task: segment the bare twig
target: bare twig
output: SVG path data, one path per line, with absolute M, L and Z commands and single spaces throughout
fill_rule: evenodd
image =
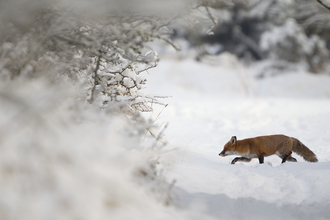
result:
M 330 4 L 329 0 L 317 0 L 320 4 L 329 10 L 330 10 Z M 326 1 L 328 2 L 325 2 Z
M 157 66 L 157 62 L 155 65 L 151 66 L 148 67 L 138 71 L 136 71 L 137 76 L 138 75 L 143 72 L 148 71 L 148 70 L 156 67 Z
M 208 15 L 212 21 L 215 27 L 217 24 L 217 22 L 214 17 L 211 13 L 207 4 L 208 3 L 205 3 L 203 4 L 208 14 Z
M 161 36 L 157 36 L 159 39 L 164 41 L 170 45 L 177 51 L 181 51 L 181 48 L 174 44 L 171 40 Z
M 96 67 L 94 71 L 94 77 L 93 75 L 94 82 L 93 87 L 91 91 L 91 96 L 89 101 L 90 105 L 94 100 L 94 95 L 96 86 L 98 83 L 97 76 L 98 78 L 97 73 L 99 69 L 102 56 L 102 52 L 100 50 L 100 53 L 98 57 L 97 58 Z
M 155 148 L 158 141 L 160 141 L 161 137 L 162 139 L 163 134 L 167 128 L 169 123 L 166 123 L 163 128 L 159 133 L 156 138 L 156 136 L 154 136 L 156 140 L 155 141 L 152 147 L 153 149 Z M 167 141 L 163 142 L 163 146 L 164 146 L 168 143 L 165 142 Z M 151 133 L 150 130 L 149 132 Z

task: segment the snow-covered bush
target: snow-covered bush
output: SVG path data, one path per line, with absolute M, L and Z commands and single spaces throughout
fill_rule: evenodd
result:
M 188 26 L 186 32 L 186 37 L 196 49 L 198 53 L 196 59 L 201 60 L 204 55 L 215 55 L 225 52 L 229 52 L 244 60 L 249 62 L 271 58 L 276 62 L 280 62 L 284 61 L 292 64 L 297 63 L 305 63 L 308 70 L 314 73 L 318 73 L 325 70 L 329 59 L 329 44 L 330 40 L 329 17 L 329 11 L 323 7 L 316 1 L 303 0 L 298 2 L 290 0 L 272 0 L 268 1 L 258 0 L 244 1 L 246 0 L 233 0 L 231 7 L 215 7 L 211 4 L 200 4 L 196 13 L 201 15 L 203 23 Z M 210 50 L 210 45 L 217 50 Z
M 162 204 L 170 204 L 170 185 L 164 180 L 157 162 L 158 153 L 156 149 L 144 150 L 146 145 L 150 145 L 154 140 L 142 142 L 141 132 L 145 134 L 145 128 L 138 124 L 133 126 L 123 114 L 110 114 L 86 103 L 78 90 L 63 82 L 55 83 L 47 78 L 40 78 L 27 81 L 15 81 L 9 84 L 0 83 L 0 175 L 0 213 L 1 219 L 131 219 L 154 219 L 160 216 L 166 218 L 167 214 Z
M 86 96 L 90 103 L 97 101 L 98 105 L 104 107 L 111 102 L 124 102 L 129 108 L 134 110 L 151 111 L 148 102 L 155 102 L 154 97 L 147 98 L 137 91 L 143 88 L 146 80 L 142 73 L 147 70 L 156 66 L 158 62 L 158 57 L 156 52 L 146 46 L 146 43 L 155 39 L 166 39 L 171 30 L 165 24 L 166 20 L 156 17 L 129 15 L 115 15 L 94 21 L 87 20 L 75 15 L 64 9 L 41 9 L 31 16 L 32 21 L 25 33 L 21 33 L 16 30 L 16 26 L 11 25 L 13 30 L 6 31 L 5 41 L 2 45 L 1 55 L 2 59 L 2 71 L 3 78 L 15 78 L 21 75 L 27 75 L 32 76 L 52 71 L 55 75 L 59 73 L 68 77 L 72 80 L 84 83 Z
M 316 34 L 322 36 L 322 38 L 329 42 L 330 39 L 330 25 L 328 21 L 329 21 L 330 17 L 330 13 L 328 9 L 324 7 L 322 7 L 322 4 L 319 4 L 314 1 L 305 0 L 301 0 L 300 2 L 296 4 L 295 18 L 297 19 L 297 20 L 302 26 L 307 34 L 308 35 Z M 324 2 L 325 5 L 329 4 L 329 0 L 319 0 L 318 3 Z
M 311 37 L 307 37 L 303 29 L 292 19 L 288 19 L 282 26 L 275 26 L 269 31 L 263 33 L 261 37 L 260 44 L 261 49 L 268 53 L 269 57 L 273 59 L 286 61 L 295 63 L 305 61 L 308 63 L 309 69 L 312 72 L 319 72 L 324 70 L 324 66 L 328 59 L 328 51 L 326 48 L 325 44 L 316 34 Z
M 168 36 L 171 30 L 167 25 L 173 17 L 170 12 L 166 16 L 159 12 L 169 6 L 155 10 L 148 0 L 137 2 L 136 9 L 129 3 L 122 5 L 123 1 L 53 1 L 15 0 L 0 2 L 0 174 L 0 219 L 131 219 L 182 218 L 181 214 L 164 205 L 171 204 L 170 183 L 166 183 L 158 157 L 164 143 L 157 142 L 161 139 L 163 126 L 158 130 L 151 119 L 144 117 L 141 112 L 152 110 L 152 103 L 158 103 L 155 97 L 146 95 L 141 92 L 146 82 L 146 71 L 157 66 L 158 60 L 157 52 L 146 44 L 157 38 L 172 44 Z

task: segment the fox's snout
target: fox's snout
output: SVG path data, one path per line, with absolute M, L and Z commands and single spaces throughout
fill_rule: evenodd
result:
M 219 157 L 220 156 L 224 157 L 225 156 L 225 152 L 223 151 L 219 153 Z
M 231 140 L 225 145 L 223 149 L 219 154 L 219 156 L 225 157 L 226 156 L 236 154 L 234 153 L 235 151 L 235 145 L 237 140 L 236 136 L 232 136 Z

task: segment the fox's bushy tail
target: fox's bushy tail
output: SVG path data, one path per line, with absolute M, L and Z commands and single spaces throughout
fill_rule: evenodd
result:
M 318 160 L 316 156 L 313 152 L 297 139 L 293 138 L 293 146 L 292 151 L 303 157 L 304 159 L 305 160 L 309 162 L 318 162 Z

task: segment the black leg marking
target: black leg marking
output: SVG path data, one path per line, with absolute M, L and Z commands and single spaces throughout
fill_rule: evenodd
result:
M 239 161 L 244 162 L 250 162 L 251 160 L 251 158 L 241 157 L 236 157 L 236 158 L 232 160 L 231 164 L 234 164 Z
M 282 163 L 286 162 L 287 159 L 291 157 L 292 152 L 291 152 L 288 154 L 283 155 L 282 159 Z M 290 161 L 289 159 L 288 161 Z
M 262 164 L 264 163 L 264 154 L 262 154 L 257 158 L 259 159 L 259 163 Z
M 286 160 L 288 157 L 288 155 L 285 155 L 282 160 L 282 163 L 286 162 Z

